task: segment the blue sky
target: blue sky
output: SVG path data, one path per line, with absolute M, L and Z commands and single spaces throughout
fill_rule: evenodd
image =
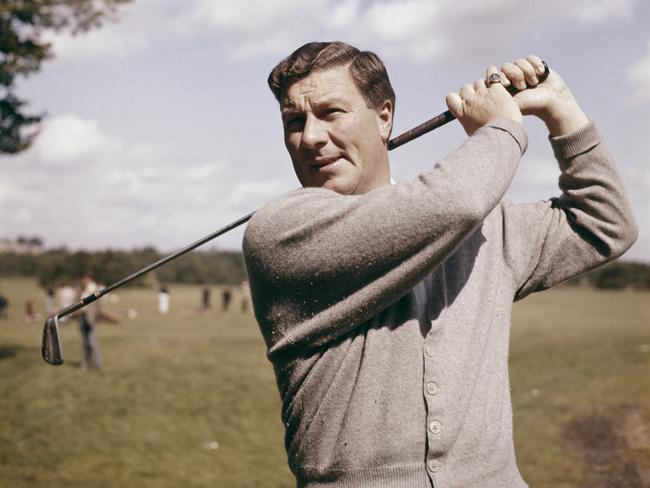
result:
M 650 28 L 649 2 L 629 0 L 528 1 L 514 0 L 454 1 L 289 0 L 137 0 L 120 11 L 119 21 L 83 36 L 50 35 L 56 57 L 37 74 L 20 82 L 19 94 L 31 101 L 30 110 L 48 113 L 34 148 L 17 156 L 3 157 L 0 190 L 1 237 L 40 235 L 49 247 L 64 245 L 72 249 L 128 248 L 150 245 L 165 251 L 176 249 L 259 207 L 275 195 L 298 186 L 283 144 L 278 107 L 265 82 L 272 66 L 298 46 L 312 40 L 343 40 L 379 54 L 384 59 L 397 95 L 394 136 L 445 110 L 444 95 L 482 76 L 487 64 L 501 64 L 532 53 L 540 55 L 566 80 L 588 116 L 596 122 L 618 164 L 641 229 L 640 239 L 626 256 L 631 259 L 650 261 Z M 507 197 L 517 201 L 536 201 L 556 195 L 557 170 L 541 122 L 526 119 L 531 143 Z M 466 138 L 459 124 L 453 123 L 391 153 L 392 176 L 398 180 L 411 179 L 456 148 Z M 241 243 L 241 232 L 234 232 L 214 244 L 218 248 L 237 249 Z

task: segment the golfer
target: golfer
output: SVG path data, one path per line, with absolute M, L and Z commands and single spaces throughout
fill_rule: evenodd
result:
M 511 488 L 526 487 L 515 462 L 508 368 L 508 348 L 512 301 L 550 287 L 619 256 L 634 243 L 637 231 L 620 180 L 594 123 L 588 120 L 561 77 L 553 71 L 540 83 L 544 65 L 535 55 L 486 70 L 488 76 L 447 95 L 447 104 L 469 136 L 466 141 L 443 161 L 422 161 L 423 172 L 413 181 L 391 184 L 387 145 L 393 122 L 395 96 L 380 58 L 340 42 L 304 44 L 271 72 L 268 83 L 280 104 L 285 143 L 302 188 L 280 196 L 257 212 L 246 229 L 244 249 L 255 311 L 276 375 L 281 398 L 289 463 L 300 487 L 449 487 Z M 521 115 L 535 115 L 549 127 L 549 140 L 561 170 L 558 197 L 542 202 L 518 205 L 503 200 L 528 143 Z M 522 91 L 512 97 L 505 88 L 511 85 Z

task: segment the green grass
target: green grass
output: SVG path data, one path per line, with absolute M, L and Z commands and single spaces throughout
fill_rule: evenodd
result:
M 514 306 L 510 367 L 518 464 L 525 478 L 532 486 L 562 488 L 585 486 L 638 487 L 650 486 L 650 428 L 650 292 L 630 291 L 605 292 L 582 288 L 563 287 L 532 296 Z M 614 473 L 618 467 L 585 462 L 585 448 L 608 450 L 611 461 L 636 463 L 635 469 L 646 476 L 644 484 L 629 484 L 630 480 Z M 581 447 L 567 438 L 567 426 L 577 420 L 601 419 L 591 428 L 596 430 L 611 419 L 612 431 L 582 432 Z M 618 446 L 600 446 L 591 435 L 614 436 Z M 607 485 L 596 484 L 608 476 L 614 480 Z
M 81 349 L 76 321 L 61 326 L 66 363 L 60 367 L 47 366 L 40 357 L 41 321 L 26 324 L 20 316 L 28 296 L 42 303 L 43 294 L 30 279 L 1 279 L 0 292 L 8 296 L 12 305 L 9 317 L 0 320 L 0 487 L 289 487 L 295 484 L 286 464 L 278 393 L 261 337 L 252 316 L 235 311 L 226 316 L 217 311 L 199 314 L 200 288 L 192 286 L 171 286 L 171 313 L 163 317 L 157 314 L 154 290 L 118 290 L 119 303 L 105 305 L 114 312 L 130 308 L 138 309 L 138 318 L 100 325 L 98 333 L 104 360 L 103 373 L 79 370 Z M 571 422 L 599 414 L 621 419 L 621 436 L 630 428 L 622 420 L 636 418 L 637 436 L 613 452 L 619 460 L 633 460 L 638 472 L 650 468 L 650 446 L 639 422 L 650 425 L 650 353 L 642 346 L 650 344 L 650 292 L 600 292 L 575 288 L 562 288 L 531 297 L 515 306 L 511 352 L 511 374 L 518 462 L 525 479 L 534 487 L 563 488 L 587 486 L 600 468 L 586 461 L 584 449 L 566 433 Z

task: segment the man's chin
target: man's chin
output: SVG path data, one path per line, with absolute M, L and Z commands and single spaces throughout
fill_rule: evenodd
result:
M 343 195 L 348 195 L 353 194 L 357 186 L 355 183 L 350 181 L 343 178 L 338 178 L 334 177 L 336 178 L 331 178 L 325 181 L 320 187 L 326 189 L 331 190 Z

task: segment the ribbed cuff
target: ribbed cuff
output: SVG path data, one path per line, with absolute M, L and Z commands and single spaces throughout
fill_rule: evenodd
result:
M 528 148 L 528 142 L 527 131 L 521 123 L 509 118 L 498 118 L 500 119 L 495 119 L 487 123 L 486 126 L 506 131 L 513 137 L 519 146 L 522 156 Z
M 596 128 L 594 123 L 591 121 L 582 127 L 568 134 L 556 137 L 548 136 L 555 156 L 560 162 L 565 161 L 590 150 L 601 142 L 601 138 Z

